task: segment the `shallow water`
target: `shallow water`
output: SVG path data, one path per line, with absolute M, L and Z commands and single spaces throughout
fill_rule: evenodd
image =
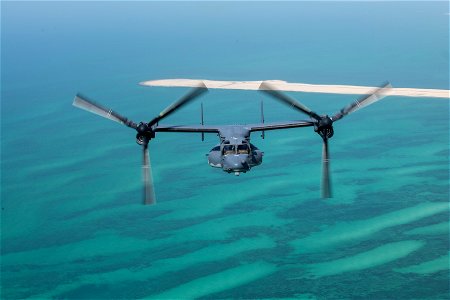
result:
M 218 141 L 216 135 L 207 135 L 203 144 L 199 134 L 159 134 L 150 147 L 158 204 L 151 207 L 141 206 L 140 149 L 135 145 L 133 131 L 70 106 L 78 90 L 136 121 L 148 120 L 187 91 L 183 88 L 153 88 L 138 86 L 139 81 L 162 78 L 201 78 L 231 80 L 279 79 L 294 82 L 375 85 L 389 79 L 393 86 L 448 89 L 448 6 L 443 3 L 279 3 L 263 2 L 233 3 L 49 2 L 2 2 L 1 198 L 2 202 L 1 235 L 2 242 L 1 281 L 3 298 L 279 298 L 340 299 L 344 298 L 445 299 L 449 292 L 449 174 L 449 100 L 439 99 L 389 97 L 336 123 L 335 134 L 330 144 L 334 199 L 320 200 L 321 140 L 308 128 L 267 132 L 264 140 L 254 133 L 251 141 L 265 152 L 263 164 L 238 177 L 207 166 L 205 155 Z M 259 121 L 259 102 L 264 98 L 266 121 L 302 119 L 302 115 L 254 91 L 212 91 L 203 97 L 206 124 L 254 123 Z M 288 93 L 320 113 L 334 113 L 354 99 L 351 95 Z M 199 124 L 199 100 L 166 119 L 165 124 Z

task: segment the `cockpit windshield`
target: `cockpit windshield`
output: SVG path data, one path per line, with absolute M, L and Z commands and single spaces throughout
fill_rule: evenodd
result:
M 223 150 L 223 155 L 236 154 L 248 154 L 250 153 L 250 149 L 248 144 L 241 144 L 239 145 L 224 145 Z
M 246 144 L 240 144 L 242 145 L 237 145 L 237 154 L 249 154 L 249 146 Z
M 235 154 L 235 146 L 233 145 L 224 145 L 223 150 L 223 154 L 226 155 L 231 154 Z

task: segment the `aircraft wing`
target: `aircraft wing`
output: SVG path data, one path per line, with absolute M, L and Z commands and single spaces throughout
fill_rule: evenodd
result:
M 251 131 L 261 131 L 283 129 L 312 126 L 314 125 L 314 123 L 310 121 L 306 121 L 302 120 L 303 121 L 292 121 L 276 122 L 268 123 L 252 124 L 246 125 L 250 130 Z
M 277 122 L 265 123 L 253 124 L 239 125 L 250 131 L 261 131 L 283 129 L 312 126 L 315 124 L 311 121 L 303 121 L 289 121 Z M 155 132 L 192 132 L 215 133 L 219 133 L 219 131 L 228 126 L 215 126 L 193 125 L 159 125 L 155 127 Z
M 195 132 L 214 133 L 218 133 L 219 131 L 219 127 L 210 126 L 196 125 L 159 125 L 155 128 L 155 132 Z

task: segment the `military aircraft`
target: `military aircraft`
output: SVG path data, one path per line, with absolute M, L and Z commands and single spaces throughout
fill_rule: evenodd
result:
M 163 125 L 158 123 L 179 109 L 205 93 L 207 89 L 205 85 L 201 83 L 177 101 L 170 105 L 157 116 L 147 122 L 136 123 L 121 115 L 92 101 L 80 94 L 76 95 L 72 105 L 119 123 L 136 130 L 136 142 L 143 147 L 142 164 L 144 187 L 144 204 L 149 205 L 156 203 L 149 152 L 149 142 L 154 139 L 159 132 L 196 132 L 202 134 L 202 141 L 205 133 L 216 133 L 219 137 L 219 143 L 211 149 L 208 155 L 208 162 L 211 167 L 222 168 L 223 171 L 237 175 L 250 171 L 252 167 L 261 165 L 264 153 L 250 142 L 250 133 L 260 130 L 263 139 L 265 131 L 301 127 L 312 127 L 323 138 L 323 155 L 322 162 L 323 166 L 322 185 L 322 197 L 327 198 L 331 197 L 331 189 L 329 171 L 328 139 L 333 136 L 333 123 L 350 113 L 379 100 L 385 96 L 386 92 L 391 86 L 387 83 L 370 94 L 350 104 L 331 117 L 327 115 L 319 115 L 297 101 L 277 90 L 268 83 L 264 81 L 260 87 L 261 91 L 309 116 L 310 120 L 289 121 L 270 123 L 264 123 L 264 117 L 263 106 L 261 101 L 261 123 L 241 125 L 204 125 L 203 118 L 203 106 L 201 106 L 201 125 Z

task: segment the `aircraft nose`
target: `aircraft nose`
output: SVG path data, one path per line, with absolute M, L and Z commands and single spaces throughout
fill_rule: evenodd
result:
M 248 165 L 246 161 L 246 155 L 225 155 L 224 158 L 223 163 L 223 167 L 225 171 L 244 171 L 248 170 Z

